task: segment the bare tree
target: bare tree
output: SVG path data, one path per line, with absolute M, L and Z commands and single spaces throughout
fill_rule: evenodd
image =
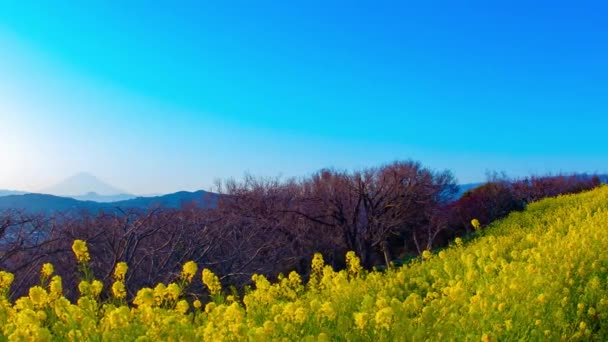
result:
M 384 263 L 388 266 L 392 258 L 392 240 L 407 242 L 411 240 L 417 241 L 418 235 L 423 234 L 427 246 L 431 246 L 434 239 L 443 226 L 436 225 L 432 220 L 438 208 L 446 203 L 457 190 L 453 176 L 447 171 L 437 173 L 423 167 L 417 162 L 408 161 L 392 163 L 378 168 L 372 168 L 352 173 L 323 170 L 301 183 L 301 191 L 300 206 L 292 211 L 343 239 L 341 243 L 344 248 L 354 250 L 360 255 L 364 264 L 371 267 L 374 262 L 371 258 L 375 252 L 381 252 Z

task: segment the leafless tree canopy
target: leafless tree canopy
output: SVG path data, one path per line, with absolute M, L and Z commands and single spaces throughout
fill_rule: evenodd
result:
M 326 260 L 336 268 L 343 267 L 345 251 L 354 250 L 367 268 L 382 265 L 389 266 L 392 260 L 418 255 L 421 251 L 445 245 L 450 238 L 470 231 L 470 220 L 475 217 L 485 224 L 512 211 L 522 209 L 527 202 L 562 193 L 581 191 L 599 185 L 598 179 L 574 177 L 538 177 L 512 182 L 496 178 L 454 202 L 457 185 L 450 171 L 432 171 L 415 161 L 402 161 L 352 172 L 325 169 L 303 179 L 256 178 L 248 175 L 240 182 L 231 180 L 218 184 L 219 200 L 216 207 L 208 209 L 185 205 L 181 209 L 117 210 L 110 212 L 44 215 L 34 215 L 15 210 L 0 213 L 0 268 L 17 274 L 12 296 L 22 295 L 23 291 L 39 281 L 39 271 L 43 262 L 51 262 L 62 276 L 68 296 L 75 299 L 78 279 L 76 263 L 70 247 L 74 239 L 87 240 L 92 257 L 91 266 L 96 277 L 110 285 L 113 269 L 118 262 L 125 261 L 130 266 L 126 281 L 129 295 L 133 297 L 135 289 L 176 280 L 184 262 L 191 260 L 219 274 L 223 283 L 239 287 L 248 283 L 253 272 L 272 276 L 295 269 L 306 276 L 311 257 L 316 252 L 323 253 Z M 204 291 L 199 284 L 188 289 L 192 295 L 201 295 Z

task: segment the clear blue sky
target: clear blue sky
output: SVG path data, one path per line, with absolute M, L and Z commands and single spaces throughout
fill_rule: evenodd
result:
M 462 183 L 483 180 L 486 170 L 504 171 L 513 176 L 547 172 L 608 171 L 608 35 L 607 6 L 597 2 L 554 2 L 506 1 L 501 5 L 484 2 L 407 2 L 288 2 L 216 2 L 84 1 L 78 2 L 5 0 L 0 5 L 0 188 L 38 190 L 79 171 L 88 171 L 121 188 L 137 193 L 208 189 L 216 178 L 241 177 L 245 171 L 264 176 L 304 176 L 322 167 L 354 169 L 410 157 L 436 169 L 450 168 Z

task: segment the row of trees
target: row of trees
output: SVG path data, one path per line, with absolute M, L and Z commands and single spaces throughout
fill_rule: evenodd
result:
M 510 180 L 504 175 L 493 174 L 488 177 L 488 182 L 473 190 L 465 193 L 462 197 L 451 203 L 446 209 L 446 213 L 449 218 L 450 231 L 454 235 L 463 235 L 471 232 L 470 218 L 477 218 L 483 226 L 495 220 L 503 217 L 513 211 L 523 210 L 527 204 L 544 198 L 565 194 L 577 193 L 594 188 L 602 184 L 601 179 L 596 175 L 569 175 L 547 176 L 536 176 L 515 180 Z
M 129 295 L 137 288 L 175 280 L 184 261 L 192 260 L 220 275 L 223 282 L 239 287 L 248 283 L 253 272 L 272 276 L 295 269 L 303 274 L 307 272 L 310 259 L 314 252 L 322 252 L 327 261 L 337 268 L 343 267 L 345 251 L 353 250 L 359 255 L 365 267 L 387 266 L 394 260 L 419 254 L 424 250 L 446 245 L 449 240 L 470 230 L 470 220 L 477 217 L 484 225 L 514 210 L 522 209 L 528 202 L 561 193 L 576 192 L 597 186 L 600 182 L 589 177 L 541 177 L 511 182 L 504 179 L 496 179 L 454 201 L 458 188 L 450 171 L 437 172 L 424 167 L 419 162 L 405 161 L 353 172 L 324 169 L 307 178 L 283 181 L 246 176 L 243 181 L 228 181 L 218 184 L 218 192 L 222 194 L 216 208 L 185 206 L 180 209 L 152 208 L 146 211 L 117 211 L 110 213 L 57 214 L 51 217 L 14 211 L 4 213 L 0 219 L 0 268 L 16 273 L 15 295 L 38 281 L 38 271 L 42 262 L 52 262 L 63 276 L 66 289 L 77 289 L 76 266 L 70 248 L 73 239 L 87 240 L 92 258 L 92 269 L 97 277 L 109 283 L 114 266 L 122 260 L 131 265 L 126 280 Z M 203 293 L 203 288 L 192 287 L 192 293 Z M 67 293 L 74 298 L 77 293 Z

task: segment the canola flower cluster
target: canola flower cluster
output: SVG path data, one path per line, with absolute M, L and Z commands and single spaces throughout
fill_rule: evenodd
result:
M 304 283 L 299 274 L 293 272 L 272 282 L 262 275 L 253 275 L 254 287 L 240 299 L 233 295 L 224 296 L 218 277 L 206 268 L 200 273 L 195 262 L 187 262 L 177 282 L 139 290 L 131 303 L 126 302 L 124 286 L 129 267 L 122 263 L 116 265 L 111 292 L 115 298 L 108 302 L 99 301 L 104 284 L 87 276 L 88 251 L 84 241 L 74 241 L 74 252 L 85 276 L 79 286 L 81 297 L 74 303 L 63 297 L 61 277 L 55 274 L 52 265 L 46 263 L 41 269 L 41 285 L 30 288 L 29 295 L 10 302 L 7 297 L 13 278 L 12 274 L 0 271 L 0 340 L 113 340 L 136 341 L 171 340 L 244 341 L 248 340 L 315 341 L 346 340 L 352 341 L 497 340 L 608 340 L 608 186 L 582 194 L 563 196 L 531 204 L 526 211 L 516 213 L 479 231 L 467 241 L 457 238 L 449 248 L 436 252 L 426 251 L 422 257 L 403 267 L 369 272 L 363 270 L 356 255 L 350 251 L 346 256 L 347 269 L 337 272 L 324 263 L 322 255 L 314 254 L 309 282 Z M 183 290 L 194 281 L 202 281 L 212 296 L 210 301 L 187 300 Z

